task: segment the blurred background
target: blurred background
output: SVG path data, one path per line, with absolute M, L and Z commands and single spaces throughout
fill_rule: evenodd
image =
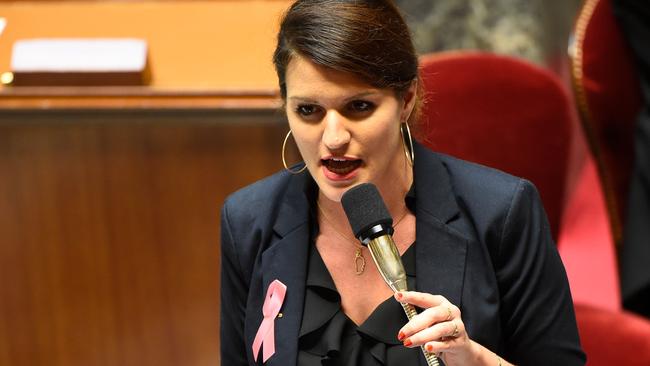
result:
M 0 365 L 158 365 L 219 365 L 219 209 L 228 193 L 282 169 L 280 150 L 287 130 L 271 60 L 280 15 L 292 1 L 283 0 L 113 1 L 0 1 L 0 222 Z M 412 31 L 419 53 L 436 61 L 464 55 L 503 55 L 548 78 L 569 107 L 562 112 L 568 121 L 560 134 L 563 157 L 547 153 L 560 145 L 543 145 L 546 140 L 524 141 L 562 166 L 561 192 L 549 213 L 577 303 L 623 315 L 618 265 L 624 219 L 616 219 L 623 208 L 616 206 L 614 187 L 607 179 L 607 151 L 597 145 L 598 128 L 588 128 L 589 96 L 576 80 L 577 60 L 575 32 L 585 29 L 599 2 L 574 0 L 398 0 Z M 137 38 L 147 46 L 143 65 L 126 71 L 116 68 L 84 74 L 82 70 L 27 70 L 16 43 L 33 40 L 82 39 L 95 42 Z M 36 45 L 29 60 L 45 65 L 54 58 L 45 47 Z M 626 159 L 633 161 L 631 139 L 616 144 L 628 147 Z M 143 61 L 142 54 L 124 52 L 122 58 Z M 509 109 L 529 108 L 506 99 L 502 103 Z M 434 87 L 444 101 L 444 81 Z M 519 128 L 495 126 L 508 129 L 516 140 Z M 439 117 L 429 122 L 442 125 L 446 119 Z M 550 120 L 545 133 L 554 136 Z M 301 160 L 294 149 L 291 162 Z M 545 101 L 540 99 L 536 109 L 544 109 Z M 514 151 L 502 151 L 503 155 L 518 156 Z M 451 66 L 460 75 L 467 69 Z M 568 56 L 571 39 L 574 59 Z M 69 60 L 81 60 L 72 53 Z

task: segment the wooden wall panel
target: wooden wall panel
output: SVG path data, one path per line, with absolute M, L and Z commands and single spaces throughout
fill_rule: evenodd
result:
M 120 365 L 218 365 L 219 286 L 218 211 L 227 193 L 281 168 L 280 149 L 286 126 L 279 114 L 273 111 L 114 111 L 0 112 L 0 365 L 49 365 L 53 366 Z

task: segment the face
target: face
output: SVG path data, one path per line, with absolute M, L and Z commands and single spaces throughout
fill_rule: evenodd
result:
M 286 106 L 289 124 L 298 147 L 310 173 L 318 184 L 321 194 L 333 201 L 339 202 L 343 193 L 356 184 L 372 181 L 385 194 L 394 189 L 406 192 L 411 184 L 412 175 L 404 152 L 399 128 L 401 121 L 406 121 L 413 108 L 415 91 L 415 85 L 401 98 L 397 98 L 393 90 L 375 88 L 361 81 L 353 75 L 325 68 L 299 56 L 294 56 L 287 67 L 286 80 L 287 95 Z

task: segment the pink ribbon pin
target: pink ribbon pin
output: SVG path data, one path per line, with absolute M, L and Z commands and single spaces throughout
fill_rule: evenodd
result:
M 269 286 L 263 306 L 262 310 L 264 318 L 258 330 L 253 343 L 252 348 L 255 362 L 257 361 L 257 357 L 262 344 L 264 344 L 263 351 L 263 362 L 265 362 L 275 353 L 274 326 L 274 321 L 280 310 L 285 297 L 287 287 L 283 283 L 276 279 Z

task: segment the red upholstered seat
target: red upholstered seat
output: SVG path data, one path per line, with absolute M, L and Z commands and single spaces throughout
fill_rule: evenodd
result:
M 633 159 L 633 138 L 635 119 L 641 107 L 641 91 L 630 51 L 625 42 L 613 15 L 610 0 L 586 0 L 576 23 L 574 42 L 571 48 L 572 71 L 574 88 L 584 130 L 601 178 L 615 242 L 620 243 Z
M 627 312 L 621 311 L 614 311 L 578 304 L 576 308 L 576 315 L 583 348 L 587 353 L 587 366 L 609 366 L 614 365 L 637 366 L 650 366 L 650 321 Z
M 554 74 L 526 61 L 511 57 L 477 52 L 452 52 L 423 56 L 421 60 L 422 77 L 425 91 L 425 103 L 422 110 L 422 124 L 418 133 L 422 142 L 435 150 L 493 167 L 531 180 L 539 189 L 555 239 L 559 233 L 562 214 L 567 196 L 567 184 L 575 162 L 572 153 L 572 134 L 578 122 L 570 96 L 563 84 Z
M 509 57 L 473 52 L 455 52 L 423 56 L 421 63 L 426 102 L 423 108 L 423 123 L 419 131 L 420 140 L 435 150 L 498 168 L 507 172 L 530 179 L 539 189 L 554 233 L 559 235 L 571 257 L 567 269 L 570 276 L 574 270 L 579 280 L 571 283 L 572 291 L 597 307 L 577 303 L 576 312 L 581 338 L 590 366 L 609 365 L 650 365 L 650 322 L 619 310 L 618 282 L 604 205 L 599 197 L 600 187 L 590 159 L 585 166 L 581 155 L 574 150 L 578 125 L 573 102 L 562 82 L 553 74 L 527 62 Z M 572 186 L 577 175 L 581 178 L 574 191 Z M 567 208 L 567 201 L 573 204 Z

